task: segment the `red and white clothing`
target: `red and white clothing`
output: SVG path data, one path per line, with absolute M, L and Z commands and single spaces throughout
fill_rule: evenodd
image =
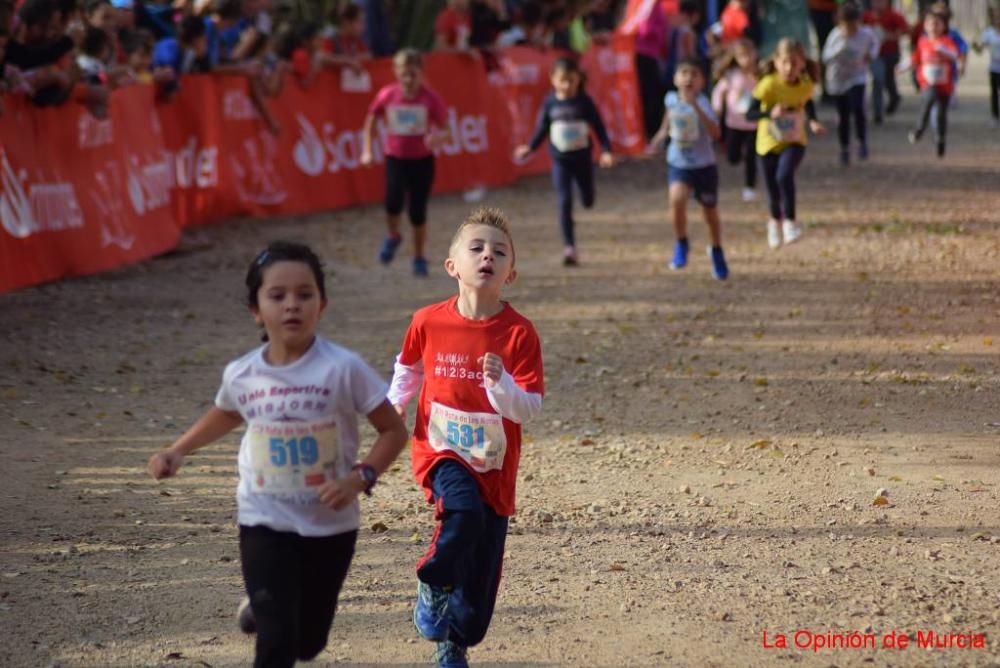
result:
M 421 86 L 413 97 L 406 97 L 400 84 L 394 83 L 382 88 L 376 95 L 368 110 L 369 114 L 386 119 L 385 151 L 386 155 L 402 159 L 420 159 L 433 155 L 426 141 L 431 127 L 445 127 L 447 120 L 447 109 L 441 97 L 426 86 Z
M 472 28 L 471 17 L 469 13 L 459 13 L 448 6 L 440 13 L 435 21 L 434 30 L 437 35 L 443 35 L 445 47 L 461 49 L 467 48 Z
M 718 37 L 722 45 L 728 45 L 744 37 L 745 32 L 750 24 L 750 17 L 740 4 L 736 2 L 730 2 L 721 13 L 718 22 L 711 27 L 712 32 Z
M 900 50 L 899 43 L 899 35 L 906 34 L 909 30 L 909 25 L 903 16 L 890 8 L 880 13 L 870 10 L 865 12 L 863 16 L 863 23 L 872 27 L 881 42 L 879 56 L 888 56 L 898 54 Z
M 424 489 L 428 502 L 433 498 L 429 473 L 437 463 L 448 458 L 462 463 L 476 478 L 483 499 L 500 517 L 513 515 L 515 508 L 515 486 L 521 446 L 521 423 L 540 413 L 544 384 L 540 340 L 531 323 L 505 302 L 500 313 L 486 320 L 468 320 L 457 310 L 457 296 L 417 311 L 414 315 L 396 363 L 389 398 L 391 404 L 405 406 L 420 388 L 412 445 L 412 465 L 415 478 Z M 501 357 L 505 371 L 499 383 L 490 389 L 484 382 L 481 359 L 488 352 Z
M 712 105 L 717 115 L 721 114 L 724 107 L 726 126 L 735 130 L 753 131 L 757 129 L 757 121 L 747 121 L 746 114 L 754 100 L 752 94 L 757 82 L 756 77 L 739 68 L 735 67 L 728 70 L 717 83 L 712 92 Z
M 955 87 L 955 65 L 959 57 L 959 48 L 950 36 L 945 35 L 935 38 L 925 34 L 920 38 L 912 55 L 912 65 L 917 77 L 918 83 L 922 91 L 932 85 L 940 94 L 953 95 Z

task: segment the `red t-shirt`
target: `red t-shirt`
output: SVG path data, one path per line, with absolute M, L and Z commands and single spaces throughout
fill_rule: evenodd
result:
M 745 31 L 749 26 L 750 21 L 747 13 L 739 5 L 732 3 L 728 3 L 720 16 L 720 23 L 722 27 L 721 42 L 724 44 L 728 44 L 743 37 Z
M 880 56 L 894 55 L 900 52 L 898 38 L 887 38 L 889 32 L 899 32 L 906 33 L 909 29 L 909 25 L 903 16 L 890 8 L 880 14 L 872 10 L 865 12 L 863 16 L 863 24 L 872 25 L 881 41 Z
M 457 310 L 457 296 L 426 307 L 415 313 L 405 337 L 399 362 L 410 367 L 422 363 L 424 374 L 412 439 L 412 465 L 415 478 L 424 489 L 428 501 L 433 500 L 429 474 L 435 465 L 445 459 L 453 459 L 465 465 L 476 478 L 483 500 L 500 516 L 511 516 L 515 509 L 515 486 L 521 446 L 521 426 L 498 415 L 489 400 L 483 382 L 481 357 L 489 352 L 499 355 L 506 371 L 520 388 L 531 393 L 544 394 L 543 368 L 540 341 L 532 323 L 506 303 L 498 315 L 483 321 L 464 319 Z M 496 443 L 505 440 L 505 449 L 498 457 Z
M 358 36 L 338 35 L 324 40 L 323 45 L 325 51 L 331 54 L 351 56 L 362 56 L 368 54 L 368 49 L 366 44 L 362 38 Z
M 937 38 L 932 38 L 925 34 L 919 40 L 912 56 L 912 65 L 917 77 L 918 84 L 922 90 L 933 85 L 940 93 L 948 95 L 953 94 L 955 86 L 954 76 L 955 66 L 959 53 L 958 47 L 952 39 L 947 34 Z
M 385 151 L 386 155 L 402 159 L 422 159 L 432 154 L 426 142 L 426 136 L 432 126 L 442 127 L 446 125 L 447 117 L 447 109 L 441 98 L 434 91 L 422 85 L 413 98 L 406 98 L 399 83 L 384 86 L 377 94 L 370 106 L 368 112 L 376 116 L 384 116 L 386 120 L 386 130 Z
M 434 28 L 436 35 L 443 35 L 446 47 L 456 48 L 468 46 L 468 39 L 471 33 L 471 16 L 467 13 L 458 13 L 448 6 L 437 17 Z

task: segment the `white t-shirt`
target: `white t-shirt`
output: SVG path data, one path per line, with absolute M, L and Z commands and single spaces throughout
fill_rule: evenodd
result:
M 238 459 L 240 480 L 237 490 L 238 522 L 247 526 L 263 525 L 278 531 L 294 532 L 304 536 L 329 536 L 358 529 L 360 522 L 360 509 L 357 501 L 346 509 L 335 511 L 320 503 L 314 486 L 297 492 L 263 490 L 259 449 L 268 447 L 266 435 L 262 447 L 253 434 L 265 429 L 286 428 L 291 432 L 321 425 L 328 435 L 333 432 L 337 453 L 324 475 L 340 478 L 348 475 L 356 461 L 359 443 L 357 415 L 370 413 L 386 399 L 388 386 L 357 354 L 317 336 L 312 346 L 300 359 L 286 366 L 272 366 L 264 358 L 265 345 L 232 362 L 226 367 L 215 404 L 221 410 L 240 412 L 248 427 L 241 442 Z M 286 443 L 272 437 L 270 445 L 274 449 L 276 439 L 282 466 L 288 472 L 300 456 L 294 441 Z M 315 461 L 315 443 L 313 439 L 311 457 Z
M 823 49 L 822 58 L 826 66 L 826 79 L 828 92 L 833 95 L 840 95 L 857 85 L 866 85 L 869 68 L 868 63 L 875 60 L 879 55 L 880 41 L 875 32 L 867 26 L 859 26 L 856 32 L 849 37 L 837 26 L 830 34 Z
M 990 57 L 990 71 L 996 73 L 1000 73 L 1000 34 L 995 27 L 991 26 L 984 30 L 981 37 L 980 42 L 989 49 Z

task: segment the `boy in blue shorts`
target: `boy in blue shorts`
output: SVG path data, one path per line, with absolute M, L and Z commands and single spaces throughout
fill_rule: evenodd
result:
M 687 201 L 691 194 L 702 206 L 704 217 L 710 233 L 711 245 L 708 252 L 712 265 L 712 276 L 718 280 L 725 280 L 729 273 L 721 243 L 721 227 L 718 209 L 718 172 L 713 144 L 722 134 L 709 100 L 702 92 L 706 81 L 699 59 L 695 57 L 680 61 L 674 75 L 676 90 L 668 93 L 665 98 L 666 111 L 661 126 L 650 142 L 649 151 L 656 152 L 669 135 L 670 141 L 667 152 L 669 195 L 675 232 L 677 237 L 670 268 L 676 270 L 686 267 L 689 247 L 687 235 Z

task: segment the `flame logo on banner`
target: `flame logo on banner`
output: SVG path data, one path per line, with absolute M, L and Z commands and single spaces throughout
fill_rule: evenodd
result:
M 307 118 L 300 114 L 296 114 L 301 134 L 300 138 L 294 147 L 293 156 L 294 161 L 301 171 L 310 176 L 318 176 L 323 172 L 326 165 L 326 155 L 322 140 L 314 127 Z
M 15 173 L 8 159 L 6 152 L 0 149 L 0 185 L 2 189 L 0 193 L 0 222 L 7 231 L 14 237 L 19 239 L 28 237 L 35 228 L 30 200 L 22 184 L 22 180 L 26 175 L 23 169 L 20 176 Z

